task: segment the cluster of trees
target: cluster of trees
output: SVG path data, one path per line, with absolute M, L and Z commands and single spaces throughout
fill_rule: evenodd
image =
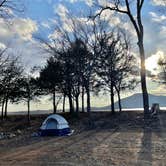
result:
M 10 54 L 7 53 L 7 49 L 5 49 L 1 51 L 0 62 L 0 96 L 1 112 L 1 116 L 2 120 L 7 117 L 8 105 L 9 101 L 11 103 L 18 103 L 22 101 L 26 101 L 28 106 L 28 118 L 30 121 L 30 100 L 37 95 L 36 90 L 37 88 L 36 81 L 34 78 L 26 76 L 23 65 L 21 63 L 18 57 L 14 57 Z
M 119 100 L 119 106 L 121 111 L 120 96 L 120 91 L 128 88 L 132 88 L 136 85 L 137 81 L 133 76 L 133 71 L 135 63 L 135 57 L 129 53 L 129 43 L 125 37 L 126 37 L 123 33 L 119 32 L 116 34 L 112 33 L 108 34 L 104 34 L 98 41 L 100 49 L 95 45 L 95 49 L 100 50 L 100 52 L 93 61 L 94 54 L 88 47 L 81 39 L 77 39 L 71 43 L 67 49 L 60 52 L 51 57 L 47 62 L 46 66 L 42 70 L 40 74 L 40 78 L 46 79 L 47 83 L 44 83 L 45 86 L 49 85 L 54 96 L 57 88 L 60 93 L 65 97 L 66 95 L 69 100 L 70 111 L 74 112 L 73 101 L 75 101 L 76 105 L 75 111 L 78 112 L 79 110 L 79 97 L 81 94 L 82 100 L 82 111 L 84 111 L 84 95 L 86 92 L 87 104 L 87 112 L 90 112 L 90 92 L 93 91 L 97 92 L 102 89 L 106 90 L 110 93 L 111 99 L 111 109 L 114 114 L 114 93 L 117 92 Z M 92 61 L 95 65 L 91 66 Z
M 100 17 L 103 11 L 107 10 L 126 15 L 130 20 L 137 35 L 141 66 L 140 64 L 141 84 L 143 96 L 144 112 L 149 113 L 149 103 L 146 82 L 145 54 L 143 41 L 144 37 L 144 31 L 141 12 L 144 4 L 144 0 L 138 0 L 131 2 L 128 0 L 112 0 L 111 6 L 95 4 L 99 9 L 97 14 L 90 17 L 90 22 L 83 23 L 77 19 L 71 18 L 70 32 L 58 26 L 56 28 L 56 32 L 60 38 L 52 39 L 48 41 L 40 39 L 42 47 L 51 54 L 50 55 L 45 66 L 40 69 L 39 73 L 39 77 L 33 77 L 29 74 L 24 74 L 24 70 L 22 65 L 20 65 L 18 58 L 11 58 L 11 56 L 3 56 L 7 49 L 0 51 L 0 101 L 2 108 L 2 119 L 7 116 L 7 107 L 9 102 L 13 103 L 14 102 L 26 101 L 28 110 L 28 119 L 30 122 L 30 101 L 35 99 L 39 96 L 51 94 L 52 96 L 53 110 L 55 114 L 59 103 L 62 97 L 63 99 L 63 111 L 65 111 L 65 101 L 67 96 L 69 102 L 70 112 L 74 112 L 78 113 L 80 108 L 80 100 L 81 102 L 82 113 L 85 111 L 85 104 L 87 108 L 87 112 L 91 112 L 91 93 L 93 92 L 98 93 L 101 89 L 109 92 L 111 101 L 111 110 L 114 114 L 114 95 L 117 94 L 119 103 L 119 110 L 121 110 L 121 91 L 127 89 L 132 89 L 136 86 L 138 82 L 135 78 L 135 70 L 134 70 L 136 63 L 135 57 L 130 52 L 130 42 L 125 32 L 117 28 L 114 30 L 107 26 L 106 22 L 100 19 Z M 19 9 L 18 4 L 8 0 L 0 1 L 0 16 L 6 18 L 10 12 L 8 10 Z M 160 65 L 164 68 L 165 62 L 160 62 Z M 86 105 L 85 102 L 85 94 L 86 96 Z
M 63 111 L 65 111 L 65 104 L 66 96 L 68 99 L 70 113 L 76 112 L 77 114 L 80 110 L 80 100 L 81 102 L 81 111 L 85 112 L 85 104 L 87 108 L 87 112 L 91 112 L 91 93 L 93 92 L 97 93 L 101 90 L 105 90 L 109 92 L 111 97 L 111 109 L 113 114 L 115 112 L 114 103 L 114 94 L 117 93 L 119 101 L 119 108 L 121 112 L 121 94 L 121 90 L 134 88 L 138 81 L 134 77 L 135 58 L 130 52 L 130 43 L 124 32 L 118 29 L 107 33 L 103 31 L 102 35 L 96 37 L 94 46 L 89 48 L 89 43 L 85 43 L 84 38 L 78 37 L 75 36 L 74 40 L 67 40 L 66 43 L 63 43 L 63 47 L 57 48 L 53 46 L 48 47 L 50 52 L 53 51 L 46 63 L 44 67 L 40 68 L 38 77 L 29 74 L 25 74 L 23 67 L 19 62 L 18 58 L 13 59 L 8 57 L 2 61 L 1 66 L 0 80 L 1 84 L 0 95 L 2 110 L 2 114 L 1 112 L 2 119 L 7 116 L 7 108 L 8 102 L 17 103 L 25 101 L 27 103 L 28 115 L 28 119 L 30 122 L 30 102 L 38 97 L 49 94 L 52 95 L 53 112 L 56 113 L 59 102 L 63 97 Z M 86 96 L 86 105 L 85 102 L 85 94 Z
M 115 112 L 114 103 L 114 94 L 117 93 L 118 97 L 120 112 L 121 110 L 121 90 L 132 89 L 136 86 L 138 82 L 136 79 L 134 71 L 136 63 L 136 59 L 130 52 L 130 41 L 126 34 L 123 30 L 119 28 L 111 29 L 107 30 L 107 22 L 99 19 L 94 21 L 92 19 L 91 24 L 87 23 L 83 24 L 77 20 L 72 19 L 70 26 L 71 30 L 70 32 L 58 26 L 56 30 L 60 37 L 59 39 L 52 38 L 51 42 L 47 42 L 41 39 L 42 47 L 44 43 L 47 52 L 51 53 L 51 57 L 47 61 L 46 66 L 41 70 L 39 79 L 48 91 L 50 93 L 52 93 L 53 99 L 53 105 L 54 111 L 56 113 L 55 94 L 62 94 L 65 103 L 65 98 L 68 97 L 70 112 L 79 112 L 80 104 L 80 100 L 82 105 L 82 110 L 84 113 L 85 107 L 84 109 L 85 104 L 84 99 L 86 94 L 86 100 L 87 112 L 91 112 L 91 92 L 97 93 L 102 90 L 105 90 L 109 92 L 111 100 L 111 109 L 113 114 Z

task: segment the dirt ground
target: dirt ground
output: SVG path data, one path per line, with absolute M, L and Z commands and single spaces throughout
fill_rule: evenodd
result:
M 68 115 L 64 115 L 69 122 L 71 128 L 75 130 L 74 134 L 72 136 L 58 137 L 32 137 L 31 134 L 39 128 L 46 115 L 39 116 L 33 116 L 31 126 L 28 127 L 24 116 L 13 116 L 8 119 L 6 123 L 0 123 L 0 132 L 14 132 L 19 129 L 22 133 L 11 139 L 0 140 L 0 165 L 5 166 L 37 166 L 87 166 L 159 166 L 166 166 L 166 111 L 161 111 L 157 118 L 148 119 L 144 120 L 142 112 L 129 112 L 125 111 L 120 114 L 112 115 L 108 112 L 92 113 L 90 122 L 87 114 L 80 114 L 79 118 L 72 118 Z

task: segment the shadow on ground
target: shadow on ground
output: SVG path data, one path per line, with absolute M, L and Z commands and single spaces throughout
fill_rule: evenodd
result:
M 43 116 L 39 116 L 33 117 L 30 129 L 22 129 L 23 134 L 18 137 L 8 140 L 4 140 L 0 141 L 0 147 L 1 145 L 0 154 L 1 158 L 0 161 L 0 165 L 56 165 L 96 165 L 94 166 L 100 165 L 131 166 L 135 165 L 140 166 L 154 166 L 159 165 L 163 166 L 166 162 L 166 129 L 166 111 L 161 111 L 158 117 L 154 118 L 144 119 L 143 112 L 135 111 L 137 112 L 126 112 L 119 114 L 112 115 L 108 112 L 92 112 L 90 119 L 87 114 L 80 114 L 78 118 L 72 118 L 69 114 L 64 114 L 65 118 L 68 120 L 71 127 L 75 132 L 72 136 L 66 137 L 47 137 L 43 138 L 39 137 L 30 137 L 31 133 L 38 129 L 44 118 Z M 9 119 L 8 124 L 1 126 L 1 130 L 9 130 L 11 125 L 14 125 L 12 130 L 17 130 L 18 124 L 22 123 Z M 22 116 L 21 121 L 25 120 Z

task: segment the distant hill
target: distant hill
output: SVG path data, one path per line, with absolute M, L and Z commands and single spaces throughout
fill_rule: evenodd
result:
M 124 98 L 121 100 L 122 108 L 125 109 L 130 108 L 128 109 L 140 108 L 138 109 L 143 108 L 142 95 L 141 93 L 137 93 L 133 95 L 126 98 Z M 152 103 L 159 103 L 160 107 L 166 107 L 166 96 L 161 96 L 149 94 L 149 104 L 151 107 Z M 97 108 L 93 108 L 93 110 L 110 110 L 110 105 L 108 106 Z M 115 103 L 115 108 L 118 109 L 118 102 Z

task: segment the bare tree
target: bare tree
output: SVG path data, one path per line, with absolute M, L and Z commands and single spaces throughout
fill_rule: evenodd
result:
M 19 83 L 21 78 L 22 78 L 23 68 L 18 59 L 18 58 L 10 59 L 9 59 L 7 64 L 6 65 L 3 69 L 3 73 L 1 74 L 0 81 L 0 88 L 1 96 L 3 100 L 2 101 L 2 117 L 3 119 L 3 114 L 4 112 L 4 117 L 7 117 L 7 111 L 8 103 L 9 101 L 13 102 L 17 102 L 18 92 L 20 89 Z
M 82 96 L 82 101 L 84 100 L 84 93 L 86 93 L 87 97 L 87 112 L 91 112 L 91 102 L 90 102 L 92 86 L 91 84 L 92 80 L 93 71 L 95 64 L 96 57 L 98 56 L 101 51 L 102 48 L 100 42 L 99 44 L 99 39 L 104 31 L 105 27 L 105 25 L 100 22 L 92 21 L 90 23 L 87 21 L 82 22 L 76 18 L 70 18 L 72 17 L 68 18 L 72 21 L 69 22 L 72 23 L 68 26 L 70 27 L 70 32 L 59 25 L 55 25 L 56 27 L 55 29 L 56 35 L 60 36 L 57 38 L 52 37 L 50 42 L 49 42 L 42 39 L 38 39 L 44 44 L 45 48 L 48 52 L 56 57 L 56 59 L 60 59 L 60 57 L 63 57 L 62 54 L 63 51 L 64 55 L 69 53 L 70 48 L 72 48 L 75 41 L 77 41 L 81 40 L 84 46 L 87 50 L 84 59 L 86 62 L 81 64 L 83 65 L 84 64 L 85 66 L 81 68 L 83 69 L 84 67 L 84 71 L 82 75 L 83 78 L 82 81 L 83 90 L 82 88 L 83 95 Z M 82 106 L 84 106 L 84 101 L 83 104 Z M 78 88 L 79 92 L 80 94 L 80 91 Z
M 143 43 L 144 35 L 144 30 L 142 20 L 142 9 L 144 4 L 144 0 L 135 0 L 131 2 L 130 0 L 111 0 L 106 2 L 111 2 L 110 5 L 100 6 L 102 5 L 96 4 L 100 7 L 100 11 L 96 14 L 94 18 L 101 15 L 103 11 L 107 10 L 114 11 L 121 14 L 127 15 L 131 22 L 134 27 L 135 32 L 136 31 L 138 41 L 137 45 L 138 44 L 139 51 L 141 63 L 141 69 L 140 73 L 141 77 L 141 83 L 143 98 L 143 102 L 144 112 L 145 114 L 149 113 L 149 101 L 147 89 L 146 82 L 146 76 L 145 59 L 144 42 Z M 123 9 L 124 5 L 126 9 Z M 135 15 L 136 13 L 136 17 Z
M 98 82 L 99 86 L 101 80 L 101 85 L 104 85 L 104 89 L 108 91 L 110 93 L 111 103 L 111 110 L 113 114 L 115 112 L 114 105 L 114 98 L 115 92 L 117 92 L 119 101 L 119 108 L 121 112 L 120 96 L 120 92 L 122 88 L 125 89 L 128 85 L 132 78 L 130 77 L 132 69 L 134 62 L 134 58 L 132 54 L 130 54 L 130 45 L 129 40 L 127 40 L 125 33 L 122 32 L 118 30 L 118 32 L 112 31 L 111 33 L 105 34 L 103 38 L 101 39 L 102 41 L 102 46 L 103 48 L 97 62 L 96 72 L 100 78 Z
M 40 72 L 40 76 L 38 80 L 39 84 L 40 87 L 42 91 L 46 94 L 51 94 L 52 96 L 53 109 L 53 113 L 56 113 L 57 109 L 57 107 L 61 99 L 61 97 L 57 97 L 56 93 L 59 92 L 60 94 L 61 90 L 61 86 L 63 81 L 63 66 L 60 61 L 57 61 L 54 57 L 50 57 L 47 61 L 47 62 L 44 68 L 42 68 Z M 57 98 L 57 102 L 56 100 Z

